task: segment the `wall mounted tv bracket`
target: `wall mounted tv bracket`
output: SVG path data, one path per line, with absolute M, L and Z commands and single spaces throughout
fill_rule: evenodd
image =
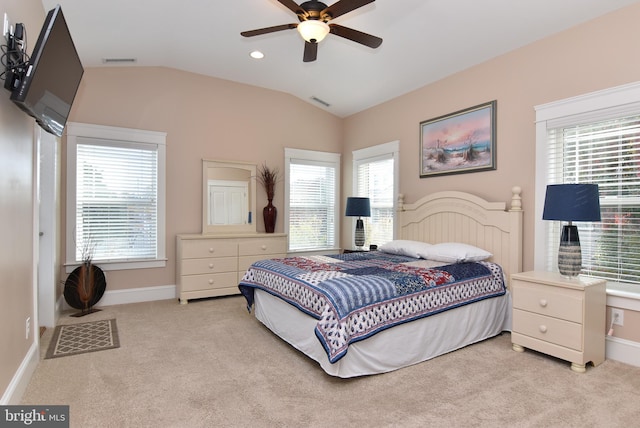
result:
M 28 67 L 28 57 L 25 52 L 25 31 L 23 23 L 17 23 L 13 34 L 7 34 L 7 43 L 3 48 L 3 65 L 5 66 L 4 79 L 4 85 L 5 89 L 12 91 L 18 87 L 23 79 Z

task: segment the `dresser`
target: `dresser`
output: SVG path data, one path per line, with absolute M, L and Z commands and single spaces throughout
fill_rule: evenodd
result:
M 197 234 L 177 236 L 176 284 L 178 297 L 181 304 L 185 304 L 191 299 L 239 294 L 238 284 L 247 269 L 253 262 L 263 259 L 285 257 L 287 249 L 286 234 L 255 234 L 227 235 L 205 235 Z
M 587 363 L 591 362 L 595 367 L 605 360 L 606 304 L 606 281 L 587 277 L 566 278 L 555 272 L 531 271 L 511 275 L 511 289 L 513 304 L 512 346 L 515 351 L 521 352 L 528 348 L 571 362 L 571 369 L 577 372 L 585 372 Z

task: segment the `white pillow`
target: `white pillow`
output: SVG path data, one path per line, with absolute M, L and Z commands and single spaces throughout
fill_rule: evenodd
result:
M 427 248 L 432 245 L 424 242 L 408 240 L 394 240 L 381 245 L 377 250 L 387 253 L 398 255 L 402 255 L 417 258 L 421 258 L 420 253 L 426 251 Z
M 492 254 L 482 249 L 467 244 L 459 243 L 439 243 L 441 244 L 436 244 L 420 249 L 419 256 L 425 259 L 439 261 L 449 263 L 480 261 L 490 258 Z

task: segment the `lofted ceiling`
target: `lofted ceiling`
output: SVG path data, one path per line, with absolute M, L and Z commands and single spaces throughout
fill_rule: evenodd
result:
M 315 105 L 339 117 L 348 116 L 545 37 L 638 1 L 637 0 L 378 0 L 337 18 L 332 22 L 380 37 L 384 40 L 380 48 L 372 49 L 330 34 L 318 45 L 317 61 L 303 63 L 304 42 L 295 29 L 248 38 L 242 37 L 239 32 L 271 26 L 298 22 L 297 17 L 276 0 L 186 0 L 182 1 L 146 0 L 41 0 L 45 10 L 61 5 L 84 67 L 139 66 L 164 66 L 285 92 Z M 104 59 L 130 59 L 136 59 L 135 64 L 105 63 Z M 249 52 L 259 49 L 266 56 L 260 60 L 251 59 Z M 27 28 L 31 40 L 36 40 L 38 30 Z M 313 101 L 314 97 L 329 103 L 328 107 Z M 336 1 L 324 0 L 329 6 Z

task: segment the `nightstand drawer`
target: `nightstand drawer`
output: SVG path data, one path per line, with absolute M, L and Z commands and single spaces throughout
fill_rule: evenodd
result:
M 581 351 L 583 347 L 582 340 L 582 325 L 578 323 L 570 322 L 517 309 L 513 310 L 513 330 L 521 334 L 542 340 L 543 341 Z
M 574 322 L 577 323 L 582 323 L 583 318 L 584 296 L 583 292 L 576 290 L 544 285 L 530 283 L 525 281 L 514 280 L 512 285 L 513 297 L 513 305 L 514 309 L 520 309 L 531 312 Z
M 182 285 L 181 292 L 213 289 L 237 286 L 237 272 L 229 272 L 204 275 L 191 275 L 182 277 Z
M 182 275 L 205 274 L 227 272 L 233 272 L 237 271 L 237 257 L 220 257 L 218 258 L 186 259 L 181 260 L 182 266 Z

